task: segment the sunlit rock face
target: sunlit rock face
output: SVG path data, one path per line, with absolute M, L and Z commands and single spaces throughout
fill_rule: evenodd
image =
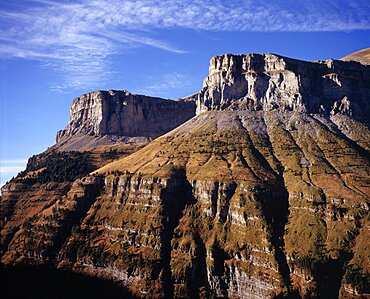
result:
M 132 94 L 127 91 L 111 91 L 96 91 L 83 95 L 73 101 L 70 111 L 70 119 L 66 128 L 58 132 L 57 137 L 57 143 L 66 138 L 77 134 L 84 135 L 102 136 L 104 135 L 133 136 L 156 137 L 169 131 L 189 119 L 195 115 L 195 102 L 180 100 L 175 101 L 158 98 Z
M 357 119 L 368 120 L 370 116 L 370 105 L 368 100 L 370 92 L 370 72 L 368 66 L 355 62 L 346 62 L 331 60 L 315 62 L 300 61 L 272 54 L 250 54 L 238 55 L 226 54 L 221 56 L 216 56 L 211 59 L 209 69 L 209 75 L 204 81 L 202 90 L 191 98 L 197 100 L 197 114 L 207 110 L 220 109 L 273 110 L 295 111 L 333 115 L 338 114 L 352 115 Z

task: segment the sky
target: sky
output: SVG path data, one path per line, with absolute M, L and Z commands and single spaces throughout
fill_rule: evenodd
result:
M 84 93 L 100 89 L 125 89 L 131 92 L 173 99 L 186 96 L 201 90 L 202 82 L 208 71 L 209 60 L 212 56 L 227 53 L 273 53 L 304 60 L 322 60 L 330 58 L 338 59 L 348 54 L 370 46 L 370 1 L 364 0 L 313 0 L 309 1 L 291 0 L 194 0 L 78 0 L 70 1 L 36 0 L 0 0 L 0 186 L 24 168 L 28 158 L 43 151 L 54 144 L 56 132 L 64 128 L 68 121 L 70 105 L 73 99 Z

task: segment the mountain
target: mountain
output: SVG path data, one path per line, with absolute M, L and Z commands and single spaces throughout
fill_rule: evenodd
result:
M 73 102 L 70 121 L 65 129 L 57 134 L 57 143 L 49 151 L 29 160 L 26 171 L 2 188 L 2 264 L 7 267 L 22 265 L 42 265 L 111 280 L 134 296 L 142 298 L 207 298 L 211 297 L 244 298 L 361 298 L 369 294 L 369 210 L 370 176 L 369 158 L 370 140 L 369 123 L 370 67 L 359 63 L 332 60 L 313 62 L 300 61 L 273 54 L 224 55 L 211 58 L 209 73 L 199 93 L 174 101 L 132 95 L 125 91 L 96 92 L 82 96 Z
M 361 50 L 348 55 L 342 58 L 341 59 L 341 60 L 346 61 L 356 61 L 361 63 L 365 65 L 370 65 L 370 48 L 366 48 L 366 49 Z

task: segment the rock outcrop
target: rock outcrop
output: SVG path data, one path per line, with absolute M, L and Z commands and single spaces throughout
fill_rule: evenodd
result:
M 369 253 L 370 133 L 368 126 L 369 106 L 369 67 L 353 62 L 330 61 L 313 63 L 300 61 L 269 54 L 264 55 L 249 54 L 217 56 L 211 59 L 210 73 L 201 92 L 180 101 L 168 103 L 122 92 L 98 92 L 85 95 L 74 101 L 69 124 L 58 136 L 58 143 L 45 158 L 30 159 L 28 170 L 3 188 L 1 203 L 1 262 L 6 265 L 46 265 L 111 280 L 138 298 L 362 298 L 369 295 L 370 275 Z M 66 149 L 73 144 L 75 136 L 83 136 L 86 147 L 91 147 L 90 139 L 104 143 L 113 138 L 115 145 L 103 145 L 94 151 L 53 153 L 59 148 Z M 132 136 L 155 137 L 172 127 L 176 128 L 145 145 L 141 142 L 132 149 Z M 82 154 L 87 156 L 78 163 L 80 170 L 73 178 L 69 176 L 70 159 Z M 172 124 L 153 125 L 157 120 L 166 121 L 173 116 Z M 87 162 L 95 167 L 93 172 L 81 162 Z M 196 102 L 198 114 L 177 127 L 194 114 Z M 175 117 L 172 108 L 178 113 L 188 111 Z
M 313 62 L 307 62 L 288 58 L 272 54 L 252 54 L 238 55 L 226 54 L 221 56 L 216 56 L 211 59 L 208 76 L 204 81 L 202 91 L 190 97 L 197 102 L 197 113 L 215 109 L 219 110 L 230 109 L 259 111 L 279 109 L 285 111 L 297 111 L 311 113 L 317 113 L 329 115 L 341 114 L 352 115 L 354 118 L 368 122 L 370 118 L 370 106 L 369 102 L 370 86 L 370 68 L 355 62 L 347 62 L 332 60 Z
M 70 119 L 68 124 L 65 129 L 58 132 L 56 139 L 57 143 L 69 137 L 77 135 L 84 135 L 99 136 L 110 135 L 134 137 L 140 136 L 154 138 L 159 136 L 167 132 L 181 124 L 195 115 L 195 102 L 180 100 L 175 101 L 158 98 L 132 94 L 127 91 L 118 91 L 110 90 L 108 91 L 97 91 L 86 94 L 74 99 L 70 111 Z

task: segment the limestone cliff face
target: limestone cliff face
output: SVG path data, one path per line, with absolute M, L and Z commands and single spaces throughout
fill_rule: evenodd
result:
M 181 100 L 175 101 L 158 98 L 132 94 L 127 91 L 111 91 L 97 91 L 82 95 L 73 101 L 70 112 L 70 119 L 68 124 L 65 129 L 58 132 L 56 137 L 57 143 L 68 137 L 76 135 L 88 135 L 99 136 L 108 135 L 131 136 L 157 137 L 176 127 L 195 115 L 195 104 L 191 101 L 185 101 Z
M 181 213 L 179 220 L 169 220 L 175 226 L 171 240 L 170 284 L 173 288 L 175 297 L 185 294 L 189 297 L 206 292 L 205 297 L 212 295 L 231 298 L 270 298 L 278 295 L 290 297 L 354 298 L 368 293 L 367 280 L 370 270 L 370 266 L 365 257 L 368 250 L 365 239 L 368 234 L 369 195 L 369 164 L 368 153 L 339 130 L 335 122 L 344 123 L 349 117 L 337 114 L 334 121 L 321 116 L 295 112 L 263 111 L 211 111 L 199 115 L 180 127 L 153 142 L 133 155 L 107 165 L 97 172 L 104 174 L 117 170 L 142 175 L 143 182 L 157 178 L 177 178 L 178 185 L 187 187 L 186 191 L 178 191 L 183 197 L 175 196 L 167 202 L 166 197 L 158 198 L 162 205 L 179 201 Z M 121 179 L 112 179 L 118 184 L 108 185 L 118 192 L 108 198 L 122 198 L 123 209 L 126 209 L 127 184 L 120 185 Z M 151 186 L 139 196 L 128 195 L 128 201 L 140 198 L 134 205 L 143 208 L 152 202 Z M 352 139 L 356 134 L 369 144 L 370 132 L 360 126 L 352 125 Z M 150 230 L 136 235 L 135 243 L 151 235 Z M 123 221 L 125 228 L 140 220 Z M 152 210 L 148 215 L 155 215 Z
M 347 62 L 331 60 L 315 62 L 300 61 L 272 54 L 254 54 L 236 55 L 226 54 L 221 56 L 216 56 L 211 59 L 208 77 L 204 80 L 203 89 L 192 97 L 197 103 L 197 113 L 215 109 L 227 109 L 268 110 L 279 109 L 287 111 L 297 111 L 330 115 L 341 114 L 351 115 L 355 118 L 368 121 L 370 117 L 370 106 L 369 102 L 370 86 L 370 68 L 355 62 Z

